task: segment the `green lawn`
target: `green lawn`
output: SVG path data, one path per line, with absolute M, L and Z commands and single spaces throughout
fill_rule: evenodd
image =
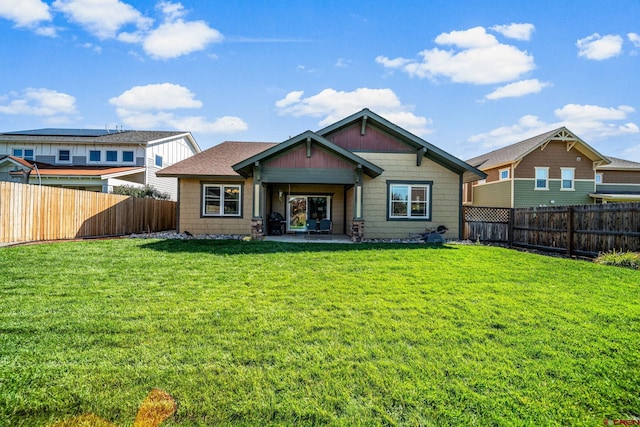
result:
M 179 410 L 162 425 L 264 426 L 269 425 L 478 425 L 603 425 L 604 420 L 627 420 L 640 415 L 640 272 L 483 246 L 293 244 L 233 241 L 176 241 L 121 239 L 0 248 L 0 426 L 38 426 L 91 412 L 120 426 L 132 426 L 138 406 L 154 386 L 174 396 Z

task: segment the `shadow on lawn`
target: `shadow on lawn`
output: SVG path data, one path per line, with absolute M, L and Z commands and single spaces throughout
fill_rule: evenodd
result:
M 292 253 L 309 252 L 338 252 L 394 249 L 417 250 L 454 250 L 458 248 L 444 244 L 420 244 L 412 243 L 408 244 L 382 243 L 361 243 L 357 244 L 327 243 L 295 243 L 273 242 L 260 242 L 256 241 L 192 239 L 188 240 L 168 239 L 143 244 L 140 248 L 173 253 L 212 253 L 224 255 L 281 253 L 282 252 Z

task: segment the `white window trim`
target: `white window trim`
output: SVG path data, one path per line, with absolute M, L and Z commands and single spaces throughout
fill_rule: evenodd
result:
M 387 216 L 389 220 L 424 220 L 431 221 L 432 199 L 432 182 L 410 182 L 412 181 L 404 182 L 398 181 L 396 182 L 390 182 L 388 185 Z M 394 186 L 406 186 L 408 191 L 409 199 L 407 202 L 407 215 L 401 216 L 393 215 L 393 204 L 392 195 Z M 411 191 L 413 187 L 426 188 L 426 200 L 422 201 L 425 205 L 425 215 L 421 216 L 411 216 Z
M 105 158 L 104 162 L 105 161 L 107 163 L 117 163 L 118 161 L 118 151 L 116 150 L 105 150 L 104 154 Z M 108 153 L 111 152 L 115 152 L 116 156 L 115 160 L 109 160 L 108 157 Z
M 510 173 L 510 168 L 499 169 L 499 180 L 507 180 L 511 178 Z M 507 174 L 507 176 L 503 178 L 502 175 L 503 172 L 506 172 Z
M 560 168 L 561 172 L 560 185 L 560 190 L 563 191 L 575 191 L 575 168 Z M 572 175 L 571 182 L 571 187 L 569 188 L 564 188 L 563 185 L 565 180 L 563 177 L 563 172 L 566 171 L 571 171 Z
M 159 167 L 163 167 L 164 163 L 164 161 L 163 156 L 159 155 L 160 154 L 155 154 L 154 157 L 154 166 Z M 159 166 L 158 162 L 158 158 L 159 159 L 161 164 Z
M 90 163 L 101 163 L 103 158 L 103 154 L 101 150 L 89 150 L 87 154 L 87 162 Z M 91 152 L 98 152 L 100 155 L 100 159 L 98 160 L 92 160 L 91 157 Z
M 539 191 L 548 191 L 549 189 L 549 180 L 550 182 L 549 173 L 549 167 L 534 167 L 535 172 L 534 173 L 534 190 Z M 539 170 L 544 170 L 546 174 L 546 186 L 544 187 L 538 187 L 538 182 L 537 171 Z
M 134 163 L 135 161 L 135 152 L 132 150 L 123 150 L 121 156 L 122 154 L 122 162 L 125 163 Z M 124 154 L 127 152 L 131 153 L 132 157 L 132 159 L 130 160 L 125 160 L 124 158 Z
M 11 150 L 12 156 L 21 158 L 28 161 L 35 161 L 36 153 L 36 152 L 35 148 L 29 147 L 13 147 Z M 30 158 L 26 158 L 24 153 L 26 150 L 30 150 L 33 152 L 33 156 Z M 17 156 L 14 153 L 15 150 L 21 150 L 23 155 Z
M 604 174 L 601 172 L 597 173 L 595 173 L 594 179 L 596 184 L 603 184 L 604 182 Z M 600 178 L 600 180 L 597 179 Z
M 56 160 L 57 164 L 58 163 L 70 164 L 72 161 L 72 150 L 67 148 L 62 148 L 64 149 L 59 149 L 58 152 Z M 69 155 L 69 156 L 68 160 L 62 160 L 60 157 L 60 152 L 62 151 L 68 151 Z
M 201 215 L 204 217 L 217 217 L 238 218 L 242 217 L 243 206 L 242 205 L 243 201 L 242 200 L 243 193 L 241 184 L 221 184 L 210 183 L 202 185 L 201 206 Z M 210 213 L 206 213 L 206 188 L 217 187 L 220 189 L 220 213 L 214 214 Z M 230 214 L 225 214 L 224 209 L 224 200 L 225 188 L 229 188 L 233 187 L 237 188 L 239 194 L 238 199 L 238 213 Z

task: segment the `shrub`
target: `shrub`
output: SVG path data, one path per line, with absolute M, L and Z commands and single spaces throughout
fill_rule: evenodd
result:
M 614 250 L 608 252 L 602 253 L 594 260 L 597 264 L 608 265 L 634 269 L 636 270 L 640 269 L 640 253 L 618 251 Z
M 170 194 L 161 192 L 150 185 L 146 185 L 143 187 L 136 187 L 128 185 L 123 185 L 121 186 L 114 186 L 112 193 L 115 194 L 135 197 L 146 198 L 151 198 L 163 200 L 167 200 L 170 199 Z

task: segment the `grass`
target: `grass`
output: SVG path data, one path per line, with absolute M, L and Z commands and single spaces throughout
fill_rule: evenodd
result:
M 606 265 L 629 268 L 631 269 L 640 270 L 640 253 L 619 251 L 613 250 L 600 254 L 594 261 L 599 264 Z
M 177 402 L 177 412 L 162 426 L 371 425 L 602 425 L 604 421 L 640 417 L 640 273 L 632 270 L 481 246 L 291 244 L 267 242 L 208 241 L 175 241 L 124 239 L 1 248 L 0 255 L 0 426 L 39 426 L 90 413 L 121 426 L 132 426 L 139 405 L 153 388 L 165 389 Z

